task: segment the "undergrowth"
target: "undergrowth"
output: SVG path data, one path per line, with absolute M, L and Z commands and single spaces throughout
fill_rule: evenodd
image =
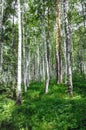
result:
M 31 83 L 29 87 L 27 92 L 22 94 L 22 103 L 20 106 L 16 106 L 15 103 L 15 101 L 7 96 L 7 92 L 2 93 L 0 96 L 0 130 L 86 130 L 86 96 L 85 98 L 86 90 L 86 84 L 85 80 L 81 81 L 76 78 L 74 81 L 73 86 L 74 84 L 74 96 L 73 98 L 69 98 L 67 95 L 66 90 L 67 90 L 66 86 L 62 85 L 57 85 L 52 81 L 50 84 L 49 89 L 49 93 L 47 94 L 44 93 L 44 84 L 42 83 L 34 82 L 36 83 Z

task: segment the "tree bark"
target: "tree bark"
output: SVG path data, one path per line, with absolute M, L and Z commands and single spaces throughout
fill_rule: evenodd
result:
M 22 37 L 21 24 L 21 9 L 20 0 L 17 0 L 18 8 L 18 77 L 17 81 L 18 79 L 17 84 L 17 100 L 19 103 L 20 105 L 21 99 L 21 64 L 22 56 L 21 58 L 22 52 L 21 46 L 22 42 Z
M 60 21 L 60 0 L 57 0 L 56 7 L 56 79 L 57 83 L 62 83 L 62 63 L 61 50 L 61 32 L 60 27 L 61 29 L 60 24 L 61 24 Z
M 3 19 L 4 5 L 3 0 L 1 0 L 1 2 L 0 7 L 1 5 L 0 14 L 0 76 L 2 72 L 3 56 L 3 41 L 2 37 L 3 33 Z
M 45 29 L 45 25 L 43 25 L 43 33 L 44 45 L 45 55 L 46 67 L 46 77 L 45 75 L 46 79 L 45 92 L 46 93 L 48 93 L 49 80 L 49 63 L 48 56 L 47 47 L 46 36 Z
M 65 19 L 64 20 L 65 24 L 65 28 L 66 40 L 66 55 L 67 69 L 67 79 L 68 93 L 70 96 L 73 96 L 73 90 L 72 77 L 72 71 L 71 58 L 71 50 L 72 46 L 70 32 L 70 26 L 68 20 L 67 11 L 68 13 L 68 0 L 63 0 L 64 13 Z
M 37 70 L 37 78 L 39 82 L 40 80 L 40 50 L 38 45 L 37 48 L 37 65 L 38 63 L 37 67 L 38 65 Z
M 82 18 L 83 16 L 83 21 L 84 29 L 86 29 L 86 24 L 85 21 L 86 23 L 86 19 L 85 16 L 86 18 L 85 11 L 85 7 L 86 9 L 85 4 L 82 0 L 81 2 L 82 8 L 82 16 L 83 14 Z
M 49 14 L 49 6 L 48 9 L 48 32 L 45 44 L 46 56 L 46 83 L 45 92 L 47 95 L 48 91 L 49 84 L 50 78 L 50 74 L 49 61 L 49 44 L 50 40 L 49 42 L 50 34 L 49 35 L 50 31 L 50 27 Z

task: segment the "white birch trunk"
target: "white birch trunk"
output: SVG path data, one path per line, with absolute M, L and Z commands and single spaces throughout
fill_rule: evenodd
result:
M 30 73 L 30 51 L 29 49 L 28 60 L 28 70 L 27 74 L 28 72 L 27 76 L 28 80 L 27 78 L 28 87 L 29 86 L 31 78 Z
M 64 80 L 65 85 L 67 82 L 67 64 L 66 60 L 67 62 L 66 55 L 66 38 L 65 29 L 65 25 L 64 18 L 65 20 L 64 11 L 63 3 L 61 3 L 62 7 L 61 5 L 62 9 L 62 30 L 63 28 L 62 33 L 62 38 L 63 46 L 64 60 L 63 70 Z
M 0 74 L 2 72 L 2 68 L 3 60 L 3 46 L 1 33 L 3 33 L 2 24 L 3 26 L 2 20 L 3 22 L 3 16 L 4 8 L 4 4 L 3 0 L 2 0 L 0 6 L 0 31 L 1 29 L 0 36 Z
M 71 54 L 72 46 L 70 32 L 70 28 L 68 20 L 67 11 L 68 13 L 68 0 L 63 0 L 64 13 L 65 19 L 64 18 L 65 23 L 65 27 L 66 41 L 66 58 L 67 62 L 66 60 L 67 64 L 67 81 L 68 89 L 68 93 L 71 97 L 73 94 L 73 90 L 72 77 L 72 71 L 71 58 Z
M 40 55 L 39 50 L 39 46 L 37 46 L 37 53 L 38 53 L 37 57 L 38 55 L 37 60 L 37 65 L 38 63 L 37 72 L 37 77 L 39 82 L 40 80 Z
M 17 96 L 20 97 L 21 93 L 21 59 L 22 61 L 21 56 L 22 52 L 21 47 L 22 41 L 22 37 L 21 24 L 21 13 L 20 0 L 17 0 L 18 6 L 18 77 L 17 81 L 18 79 L 17 84 Z
M 27 84 L 28 86 L 27 82 L 28 76 L 28 72 L 29 62 L 27 56 L 26 59 L 26 63 L 24 75 L 24 82 L 25 92 L 27 92 Z
M 43 36 L 44 42 L 45 54 L 46 66 L 46 82 L 45 91 L 46 95 L 48 92 L 49 80 L 50 80 L 49 71 L 49 64 L 47 50 L 47 46 L 46 39 L 45 26 L 43 28 Z
M 60 23 L 61 25 L 60 21 L 61 17 L 60 19 L 60 12 L 61 14 L 60 9 L 60 0 L 57 0 L 56 13 L 56 72 L 57 70 L 56 74 L 57 73 L 56 77 L 57 83 L 62 83 L 62 62 L 61 49 L 61 29 L 60 31 L 61 26 Z
M 46 38 L 45 25 L 45 21 L 42 25 L 42 32 L 43 46 L 44 50 L 43 63 L 42 62 L 43 66 L 42 64 L 43 68 L 43 72 L 42 70 L 43 78 L 43 79 L 45 83 L 45 93 L 47 94 L 48 93 L 49 79 L 50 79 L 49 76 L 49 65 L 47 53 L 47 47 Z
M 45 81 L 45 61 L 44 60 L 45 58 L 43 56 L 43 81 Z

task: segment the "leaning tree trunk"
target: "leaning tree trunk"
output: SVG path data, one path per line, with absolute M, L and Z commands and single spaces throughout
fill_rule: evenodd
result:
M 73 90 L 72 77 L 72 71 L 71 58 L 71 50 L 72 46 L 70 32 L 70 28 L 68 20 L 67 11 L 68 13 L 68 0 L 63 0 L 64 14 L 65 19 L 64 20 L 65 24 L 65 28 L 66 42 L 66 55 L 67 69 L 67 81 L 68 89 L 68 93 L 71 97 L 73 94 Z
M 21 50 L 22 38 L 21 24 L 21 13 L 20 0 L 17 0 L 18 6 L 18 77 L 17 81 L 18 79 L 17 84 L 17 102 L 15 103 L 20 104 L 21 104 L 21 59 L 22 61 L 21 56 L 21 52 L 22 54 Z
M 61 29 L 60 24 L 60 0 L 57 0 L 56 7 L 56 77 L 57 83 L 62 83 L 62 63 L 61 50 L 61 34 L 60 27 Z

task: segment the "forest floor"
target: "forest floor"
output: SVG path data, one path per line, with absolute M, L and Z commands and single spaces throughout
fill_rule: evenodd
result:
M 69 98 L 66 91 L 67 90 L 66 86 L 62 85 L 63 84 L 57 85 L 56 85 L 54 81 L 51 82 L 49 86 L 49 93 L 47 94 L 44 93 L 44 84 L 42 83 L 37 82 L 31 83 L 29 87 L 27 92 L 22 94 L 22 104 L 18 106 L 16 105 L 14 100 L 10 98 L 10 90 L 6 92 L 3 92 L 0 96 L 0 130 L 86 130 L 86 82 L 85 80 L 81 83 L 80 79 L 79 81 L 74 82 L 74 94 L 73 98 Z

